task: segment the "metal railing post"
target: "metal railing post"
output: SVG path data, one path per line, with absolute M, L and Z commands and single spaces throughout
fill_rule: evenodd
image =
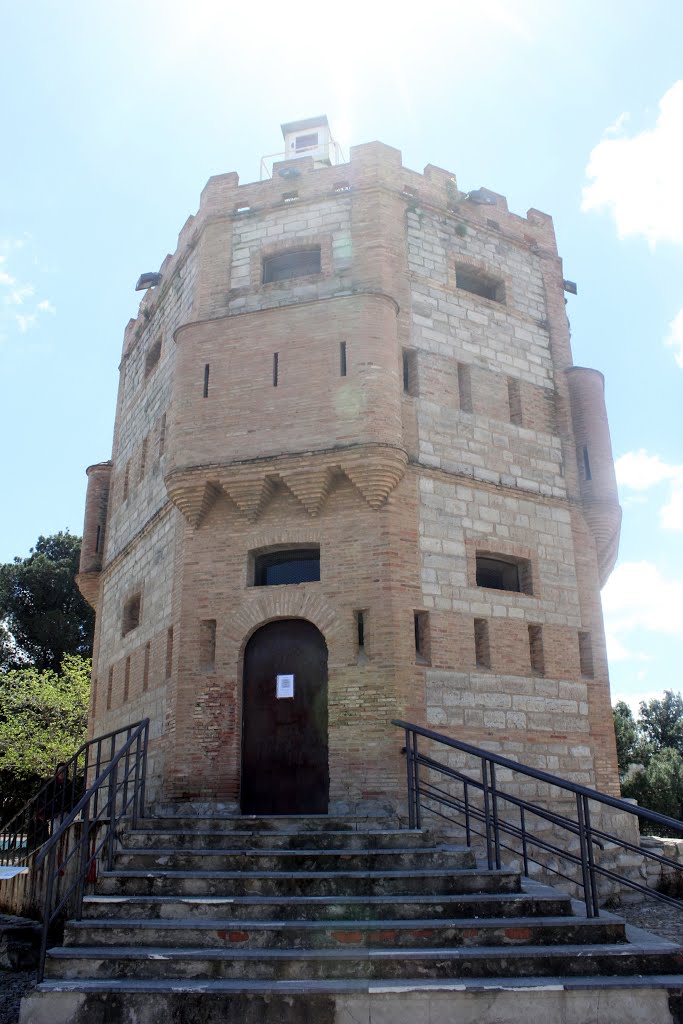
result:
M 421 829 L 421 806 L 420 789 L 419 766 L 418 741 L 417 733 L 413 733 L 413 770 L 414 780 L 413 780 L 415 807 L 415 828 Z
M 113 867 L 114 843 L 115 827 L 117 780 L 118 768 L 118 764 L 115 764 L 109 777 L 109 784 L 108 805 L 107 810 L 109 821 L 107 828 L 106 842 L 107 850 L 106 856 L 107 870 L 111 871 Z
M 481 771 L 483 802 L 483 807 L 485 822 L 485 831 L 488 869 L 493 870 L 494 860 L 492 850 L 491 817 L 489 787 L 488 770 L 488 763 L 486 757 L 481 757 Z
M 409 828 L 414 830 L 415 826 L 415 808 L 414 785 L 412 759 L 412 733 L 406 728 L 405 735 L 406 769 L 407 777 L 408 810 Z
M 584 811 L 584 805 L 582 795 L 577 793 L 576 798 L 578 831 L 580 847 L 582 883 L 584 892 L 584 900 L 586 908 L 587 917 L 593 917 L 594 914 L 588 860 L 587 838 Z
M 584 805 L 584 818 L 586 833 L 586 838 L 588 861 L 588 870 L 590 882 L 591 898 L 594 917 L 599 917 L 599 908 L 597 883 L 595 867 L 589 798 L 584 795 L 582 798 Z
M 495 765 L 491 760 L 489 763 L 489 771 L 492 801 L 492 814 L 495 860 L 496 867 L 499 871 L 501 867 L 500 844 L 500 835 L 498 813 L 498 799 L 496 783 Z

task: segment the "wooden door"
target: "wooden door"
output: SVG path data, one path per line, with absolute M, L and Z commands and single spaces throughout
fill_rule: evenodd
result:
M 329 791 L 327 677 L 327 648 L 323 636 L 313 624 L 300 618 L 270 622 L 253 633 L 246 647 L 244 661 L 241 799 L 242 814 L 264 814 L 327 813 Z M 286 677 L 293 676 L 293 696 L 278 696 L 278 676 L 282 677 L 279 689 L 287 693 L 290 686 Z

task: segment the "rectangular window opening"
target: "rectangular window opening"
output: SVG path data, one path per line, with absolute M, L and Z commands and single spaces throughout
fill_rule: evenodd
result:
M 519 380 L 512 378 L 508 378 L 508 394 L 509 414 L 510 422 L 515 425 L 519 426 L 523 426 L 522 419 L 521 386 Z
M 342 341 L 340 344 L 340 376 L 347 376 L 347 353 L 346 342 Z
M 127 461 L 125 468 L 123 486 L 123 499 L 124 501 L 128 499 L 130 486 L 130 460 Z
M 319 246 L 314 248 L 287 252 L 268 257 L 263 260 L 262 280 L 264 284 L 287 280 L 293 278 L 321 273 L 321 250 Z
M 127 599 L 124 605 L 122 619 L 122 631 L 121 635 L 125 636 L 139 626 L 141 617 L 141 593 L 138 592 Z
M 351 185 L 347 182 L 337 182 L 333 187 L 333 191 L 336 193 L 342 193 L 351 191 Z
M 203 397 L 207 399 L 209 392 L 209 386 L 210 364 L 206 363 L 204 368 L 203 391 Z
M 318 146 L 318 133 L 312 133 L 310 134 L 297 136 L 295 139 L 295 149 L 297 153 L 314 148 Z
M 491 554 L 476 553 L 476 585 L 480 587 L 522 593 L 529 595 L 533 594 L 531 564 L 529 560 L 521 558 L 513 558 Z
M 95 552 L 100 554 L 102 545 L 102 527 L 99 523 L 96 527 Z
M 429 664 L 431 659 L 429 625 L 429 614 L 424 611 L 414 611 L 414 635 L 416 662 L 422 664 Z
M 278 386 L 279 372 L 279 353 L 275 352 L 273 355 L 273 386 L 276 387 Z
M 174 634 L 173 627 L 169 627 L 167 631 L 166 645 L 165 674 L 166 679 L 170 678 L 172 674 L 173 658 L 173 650 Z
M 592 479 L 590 463 L 588 449 L 588 447 L 584 445 L 582 455 L 583 453 L 583 461 L 584 477 L 586 481 L 590 481 Z
M 215 667 L 216 637 L 216 628 L 217 622 L 214 618 L 200 621 L 200 669 L 207 671 L 212 671 Z
M 471 414 L 473 410 L 472 401 L 471 378 L 471 371 L 469 366 L 459 362 L 457 366 L 459 400 L 460 410 Z
M 457 289 L 489 300 L 503 303 L 505 299 L 504 284 L 502 280 L 468 265 L 462 265 L 456 264 L 456 285 Z
M 578 637 L 579 647 L 580 667 L 581 675 L 586 678 L 594 678 L 594 666 L 591 632 L 579 632 Z
M 542 626 L 538 624 L 531 624 L 528 626 L 529 648 L 531 669 L 536 674 L 542 676 L 545 674 L 544 652 Z
M 474 625 L 475 655 L 476 666 L 483 668 L 491 668 L 491 663 L 489 633 L 489 622 L 485 619 L 474 618 Z
M 107 692 L 106 701 L 106 709 L 111 711 L 112 703 L 113 686 L 114 674 L 114 667 L 110 666 L 108 674 Z
M 403 391 L 410 396 L 417 397 L 418 393 L 418 381 L 417 352 L 412 349 L 403 349 L 402 356 Z
M 149 641 L 145 644 L 143 675 L 143 684 L 142 686 L 143 692 L 147 692 L 149 685 L 149 677 L 151 654 L 151 642 Z
M 130 656 L 127 656 L 125 664 L 123 698 L 123 703 L 126 704 L 129 698 L 130 686 L 131 660 Z
M 256 554 L 254 561 L 254 586 L 264 586 L 285 585 L 320 581 L 320 547 L 309 548 L 295 547 L 269 551 Z
M 288 192 L 283 195 L 283 202 L 286 204 L 290 204 L 296 202 L 299 198 L 298 192 Z
M 158 363 L 160 359 L 162 344 L 162 339 L 160 335 L 147 351 L 145 359 L 145 378 L 147 378 Z

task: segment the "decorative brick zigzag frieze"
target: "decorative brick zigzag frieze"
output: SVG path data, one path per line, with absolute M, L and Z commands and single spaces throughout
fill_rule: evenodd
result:
M 194 529 L 199 526 L 220 492 L 228 496 L 242 515 L 252 522 L 257 520 L 272 497 L 278 483 L 282 483 L 301 504 L 312 518 L 317 516 L 334 486 L 334 476 L 345 475 L 374 510 L 380 508 L 402 478 L 407 462 L 406 452 L 396 446 L 362 445 L 347 449 L 305 454 L 300 456 L 268 459 L 255 462 L 195 467 L 171 471 L 165 480 L 169 496 Z

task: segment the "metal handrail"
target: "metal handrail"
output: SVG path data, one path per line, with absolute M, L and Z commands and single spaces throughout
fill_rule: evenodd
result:
M 532 863 L 577 885 L 582 889 L 588 917 L 599 917 L 598 878 L 604 878 L 681 909 L 681 901 L 622 874 L 598 860 L 609 845 L 631 852 L 678 872 L 682 870 L 679 863 L 654 851 L 646 849 L 591 823 L 591 802 L 607 806 L 683 835 L 683 822 L 565 779 L 403 720 L 393 720 L 392 724 L 405 731 L 409 828 L 420 828 L 423 811 L 431 813 L 464 829 L 468 845 L 475 834 L 485 840 L 488 869 L 501 869 L 501 850 L 520 856 L 526 877 Z M 574 797 L 576 805 L 576 818 L 501 788 L 496 777 L 497 766 L 547 785 Z M 437 744 L 460 751 L 480 761 L 477 777 L 420 752 L 418 736 Z M 529 817 L 539 820 L 578 842 L 578 850 L 573 850 L 530 827 Z M 576 875 L 567 874 L 543 858 L 543 853 L 576 868 Z M 455 792 L 441 787 L 433 779 L 434 774 L 463 788 Z M 511 819 L 505 816 L 511 808 L 518 817 Z M 424 780 L 421 769 L 432 776 Z
M 126 739 L 141 722 L 136 722 L 117 730 L 113 730 L 83 743 L 69 759 L 60 763 L 64 769 L 64 780 L 59 783 L 56 769 L 52 778 L 45 782 L 17 813 L 5 823 L 0 825 L 0 865 L 5 866 L 21 864 L 27 864 L 32 854 L 43 845 L 56 826 L 61 823 L 84 791 L 89 774 L 99 775 L 104 765 L 108 763 L 112 756 L 119 738 L 125 734 Z
M 144 813 L 149 727 L 149 718 L 90 741 L 85 746 L 97 750 L 97 760 L 91 766 L 94 779 L 68 812 L 52 822 L 52 833 L 39 849 L 30 868 L 35 875 L 44 870 L 44 892 L 41 945 L 38 968 L 38 981 L 43 979 L 46 953 L 51 928 L 67 909 L 77 918 L 81 913 L 83 896 L 87 885 L 95 881 L 99 863 L 103 862 L 106 870 L 112 870 L 117 829 L 124 818 L 131 817 L 134 829 L 139 817 Z M 101 758 L 103 741 L 108 741 L 109 755 L 105 764 Z M 122 742 L 116 743 L 116 739 L 123 736 Z

